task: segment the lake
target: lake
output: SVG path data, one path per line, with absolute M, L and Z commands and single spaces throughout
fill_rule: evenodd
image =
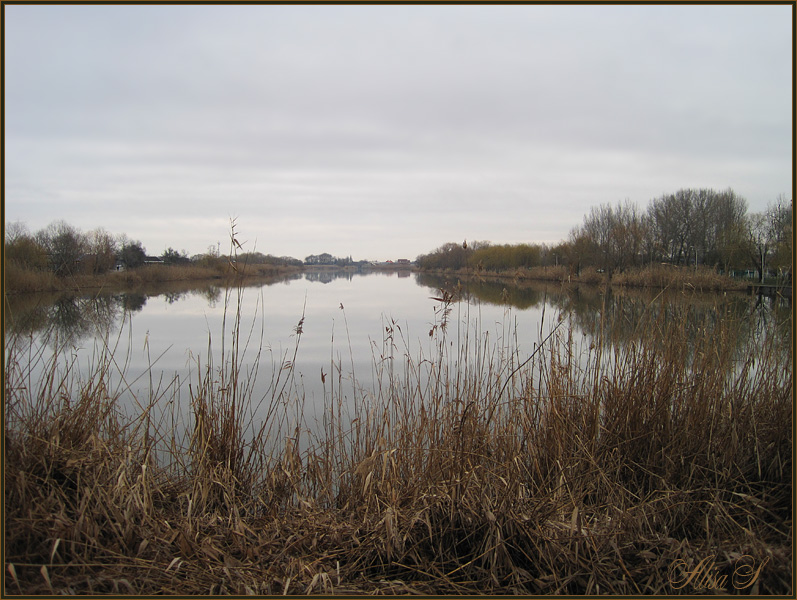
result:
M 198 389 L 209 364 L 214 372 L 223 364 L 238 363 L 252 400 L 251 421 L 262 420 L 271 400 L 278 397 L 294 417 L 288 428 L 299 426 L 314 432 L 333 400 L 347 406 L 379 397 L 401 369 L 416 368 L 421 371 L 443 353 L 442 366 L 455 375 L 493 361 L 505 365 L 502 377 L 524 362 L 561 322 L 565 324 L 556 334 L 567 336 L 576 357 L 592 356 L 597 338 L 608 348 L 602 360 L 611 360 L 615 348 L 644 337 L 639 325 L 651 306 L 681 306 L 677 319 L 686 319 L 697 337 L 707 321 L 731 320 L 738 333 L 740 355 L 751 351 L 748 341 L 769 321 L 787 323 L 792 309 L 781 302 L 739 294 L 664 293 L 660 291 L 616 292 L 594 288 L 492 281 L 470 281 L 409 272 L 358 273 L 322 271 L 307 272 L 248 287 L 225 289 L 209 283 L 173 283 L 134 292 L 84 295 L 28 295 L 6 298 L 6 357 L 12 345 L 24 372 L 23 383 L 34 390 L 46 376 L 49 356 L 59 355 L 54 380 L 68 379 L 69 372 L 90 377 L 104 357 L 113 356 L 108 374 L 109 391 L 120 396 L 120 409 L 134 416 L 152 401 L 158 406 L 151 414 L 170 427 L 183 420 L 185 407 Z M 790 326 L 778 327 L 782 348 L 791 349 Z

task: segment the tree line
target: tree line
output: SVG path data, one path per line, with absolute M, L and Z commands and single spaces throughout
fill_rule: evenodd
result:
M 746 200 L 731 190 L 682 189 L 651 200 L 645 211 L 629 201 L 592 207 L 581 224 L 571 230 L 567 239 L 555 245 L 526 243 L 497 245 L 486 241 L 457 243 L 449 242 L 415 260 L 419 268 L 429 270 L 472 268 L 496 272 L 515 269 L 562 265 L 578 276 L 585 268 L 609 273 L 659 263 L 683 266 L 705 265 L 723 273 L 739 270 L 754 270 L 761 282 L 768 273 L 791 274 L 793 203 L 781 195 L 762 212 L 748 213 Z M 170 247 L 157 257 L 148 255 L 142 243 L 123 234 L 114 236 L 102 228 L 84 232 L 61 219 L 32 234 L 23 223 L 15 222 L 5 225 L 4 258 L 6 264 L 33 271 L 50 271 L 60 277 L 76 274 L 101 274 L 117 268 L 134 269 L 153 262 L 169 265 L 192 264 L 211 267 L 231 259 L 221 255 L 217 245 L 211 245 L 205 253 L 189 256 Z M 290 257 L 278 257 L 258 252 L 245 252 L 234 257 L 240 263 L 280 266 L 301 266 L 303 261 Z M 352 257 L 339 258 L 326 253 L 305 257 L 304 265 L 353 265 Z
M 304 264 L 314 266 L 322 265 L 327 266 L 350 266 L 356 263 L 355 262 L 350 255 L 347 257 L 340 257 L 334 256 L 328 253 L 323 253 L 318 255 L 310 255 L 305 257 Z
M 748 213 L 746 200 L 731 190 L 683 189 L 651 200 L 645 212 L 630 201 L 594 206 L 580 224 L 572 229 L 567 239 L 555 245 L 535 244 L 493 245 L 489 242 L 449 243 L 415 259 L 421 269 L 458 269 L 469 268 L 497 271 L 544 266 L 565 265 L 578 276 L 584 268 L 608 273 L 660 263 L 685 266 L 705 265 L 726 274 L 736 270 L 754 270 L 761 282 L 767 273 L 790 274 L 792 265 L 792 201 L 780 196 L 761 213 Z
M 129 239 L 125 234 L 114 236 L 101 227 L 85 233 L 63 220 L 59 220 L 32 234 L 23 223 L 15 222 L 6 225 L 4 245 L 4 256 L 6 262 L 25 269 L 36 271 L 48 270 L 61 277 L 76 274 L 99 274 L 113 269 L 120 263 L 131 269 L 144 265 L 148 257 L 141 241 Z M 164 255 L 171 263 L 184 257 L 170 248 Z
M 158 256 L 149 256 L 141 241 L 131 239 L 125 234 L 114 235 L 101 228 L 84 232 L 63 220 L 59 220 L 32 234 L 24 223 L 15 222 L 5 225 L 4 258 L 6 264 L 32 271 L 50 271 L 59 277 L 81 274 L 100 274 L 120 268 L 135 269 L 149 264 L 214 266 L 222 262 L 227 263 L 231 259 L 220 254 L 218 246 L 211 245 L 206 252 L 189 257 L 186 251 L 178 251 L 170 246 Z M 239 253 L 235 258 L 237 262 L 281 266 L 298 266 L 302 264 L 300 260 L 289 257 L 276 257 L 258 252 Z

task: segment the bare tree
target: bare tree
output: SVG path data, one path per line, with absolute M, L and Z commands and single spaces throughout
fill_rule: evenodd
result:
M 613 211 L 611 205 L 605 204 L 596 207 L 592 207 L 589 214 L 585 216 L 579 235 L 582 239 L 582 243 L 587 251 L 592 254 L 592 262 L 610 273 L 611 269 L 611 239 L 613 223 Z
M 774 239 L 774 247 L 770 263 L 772 267 L 778 269 L 779 274 L 791 274 L 793 263 L 793 202 L 781 194 L 770 208 L 768 212 L 772 224 Z
M 45 228 L 36 233 L 36 239 L 48 252 L 50 267 L 55 274 L 60 276 L 73 275 L 79 267 L 79 261 L 88 248 L 85 236 L 76 228 L 62 220 L 51 223 Z
M 773 245 L 773 231 L 769 220 L 766 213 L 754 213 L 749 216 L 748 221 L 748 249 L 749 255 L 758 273 L 758 278 L 759 282 L 763 282 L 765 275 L 768 257 Z
M 97 228 L 87 233 L 86 237 L 88 245 L 88 251 L 92 258 L 90 268 L 95 273 L 103 273 L 113 269 L 115 264 L 117 247 L 113 236 L 108 232 L 102 228 Z
M 726 273 L 732 265 L 739 263 L 744 256 L 745 218 L 747 211 L 747 204 L 745 200 L 734 193 L 730 188 L 714 196 L 711 208 L 711 218 L 708 225 L 708 243 L 706 258 L 706 262 L 715 265 L 721 265 Z
M 610 258 L 614 268 L 621 270 L 634 266 L 639 266 L 642 260 L 643 241 L 646 236 L 646 228 L 637 205 L 628 200 L 623 203 L 619 203 L 612 212 L 610 227 Z
M 621 270 L 641 264 L 644 241 L 647 234 L 647 227 L 636 204 L 628 200 L 613 206 L 605 204 L 593 208 L 585 218 L 581 229 L 571 234 L 571 241 L 574 247 L 579 248 L 581 253 L 592 254 L 592 262 L 606 271 L 610 276 L 616 270 Z
M 29 230 L 24 222 L 18 221 L 15 221 L 5 224 L 5 235 L 4 244 L 12 244 L 20 238 L 30 236 Z
M 19 221 L 6 224 L 5 233 L 3 259 L 6 264 L 13 264 L 19 267 L 35 270 L 45 270 L 48 266 L 48 251 L 30 233 L 26 225 Z
M 730 189 L 720 192 L 709 189 L 682 189 L 674 194 L 665 195 L 652 201 L 648 209 L 648 219 L 652 244 L 661 259 L 676 264 L 704 264 L 717 265 L 730 262 L 731 257 L 738 253 L 738 233 L 744 229 L 744 219 L 746 212 L 746 201 Z
M 768 206 L 765 212 L 750 214 L 748 221 L 748 253 L 758 273 L 758 279 L 762 284 L 765 277 L 770 268 L 778 268 L 782 271 L 786 268 L 790 273 L 792 262 L 792 202 L 781 195 L 776 201 Z

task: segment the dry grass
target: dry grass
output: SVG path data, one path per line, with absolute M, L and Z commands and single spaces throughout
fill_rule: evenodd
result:
M 601 286 L 609 284 L 621 287 L 655 288 L 694 292 L 733 291 L 746 290 L 749 282 L 739 281 L 718 273 L 713 269 L 705 266 L 691 267 L 682 267 L 671 265 L 659 264 L 632 268 L 613 273 L 610 280 L 606 272 L 599 272 L 593 268 L 585 268 L 577 275 L 564 265 L 511 269 L 500 271 L 489 271 L 470 268 L 457 270 L 453 272 L 464 279 L 476 277 L 482 279 L 513 279 L 517 281 L 546 281 Z M 449 271 L 442 271 L 426 270 L 431 273 L 452 273 Z
M 290 355 L 274 369 L 267 397 L 253 398 L 253 378 L 242 358 L 252 335 L 241 331 L 240 303 L 228 289 L 226 300 L 235 333 L 224 341 L 222 365 L 198 365 L 183 430 L 168 419 L 153 419 L 163 392 L 153 391 L 138 419 L 120 415 L 117 399 L 122 390 L 110 351 L 98 353 L 94 374 L 87 380 L 52 363 L 41 383 L 30 382 L 31 359 L 14 340 L 8 341 L 5 380 L 5 593 L 222 594 L 616 594 L 695 593 L 694 588 L 674 589 L 669 572 L 677 560 L 693 565 L 713 556 L 716 574 L 730 574 L 743 554 L 764 565 L 754 592 L 792 594 L 792 350 L 782 351 L 773 331 L 766 330 L 762 349 L 752 353 L 729 319 L 706 320 L 697 339 L 675 305 L 651 305 L 634 342 L 616 347 L 608 323 L 593 346 L 580 348 L 565 318 L 541 331 L 532 357 L 522 359 L 516 348 L 493 343 L 475 329 L 455 333 L 448 317 L 454 299 L 442 296 L 427 355 L 413 355 L 399 325 L 389 322 L 374 361 L 375 384 L 367 391 L 345 377 L 345 366 L 333 362 L 326 377 L 327 407 L 316 428 L 305 422 Z M 298 350 L 303 321 L 296 328 Z
M 21 267 L 12 261 L 4 262 L 3 277 L 4 279 L 3 284 L 4 290 L 13 290 L 16 292 L 32 292 L 57 289 L 58 280 L 52 272 L 48 271 L 44 271 L 32 270 Z
M 57 277 L 49 271 L 33 271 L 20 268 L 12 263 L 5 265 L 4 293 L 13 293 L 95 290 L 99 289 L 122 290 L 135 289 L 143 285 L 184 281 L 220 281 L 228 285 L 234 285 L 242 280 L 251 281 L 260 278 L 267 278 L 296 271 L 297 267 L 287 267 L 264 264 L 250 265 L 232 265 L 229 261 L 220 260 L 213 266 L 181 265 L 150 265 L 124 271 L 113 271 L 100 275 L 79 274 L 62 277 Z
M 712 269 L 704 266 L 692 267 L 678 267 L 671 265 L 654 265 L 638 269 L 634 269 L 615 274 L 612 279 L 612 284 L 631 287 L 646 287 L 667 288 L 679 290 L 706 291 L 745 290 L 748 284 L 717 273 Z
M 519 268 L 509 274 L 518 280 L 529 280 L 552 281 L 562 283 L 571 281 L 572 277 L 568 268 L 562 265 L 556 266 L 544 266 L 528 268 Z

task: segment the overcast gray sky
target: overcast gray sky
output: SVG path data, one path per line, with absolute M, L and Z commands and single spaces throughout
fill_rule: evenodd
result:
M 323 252 L 360 259 L 414 258 L 448 241 L 487 240 L 497 243 L 559 242 L 594 205 L 631 199 L 644 208 L 651 199 L 687 187 L 734 188 L 756 212 L 792 188 L 792 7 L 788 5 L 643 5 L 639 6 L 471 5 L 293 5 L 5 5 L 5 220 L 24 222 L 33 232 L 60 218 L 85 231 L 98 227 L 140 240 L 151 255 L 170 247 L 196 254 L 219 242 L 228 249 L 229 219 L 234 216 L 247 249 L 299 258 Z

